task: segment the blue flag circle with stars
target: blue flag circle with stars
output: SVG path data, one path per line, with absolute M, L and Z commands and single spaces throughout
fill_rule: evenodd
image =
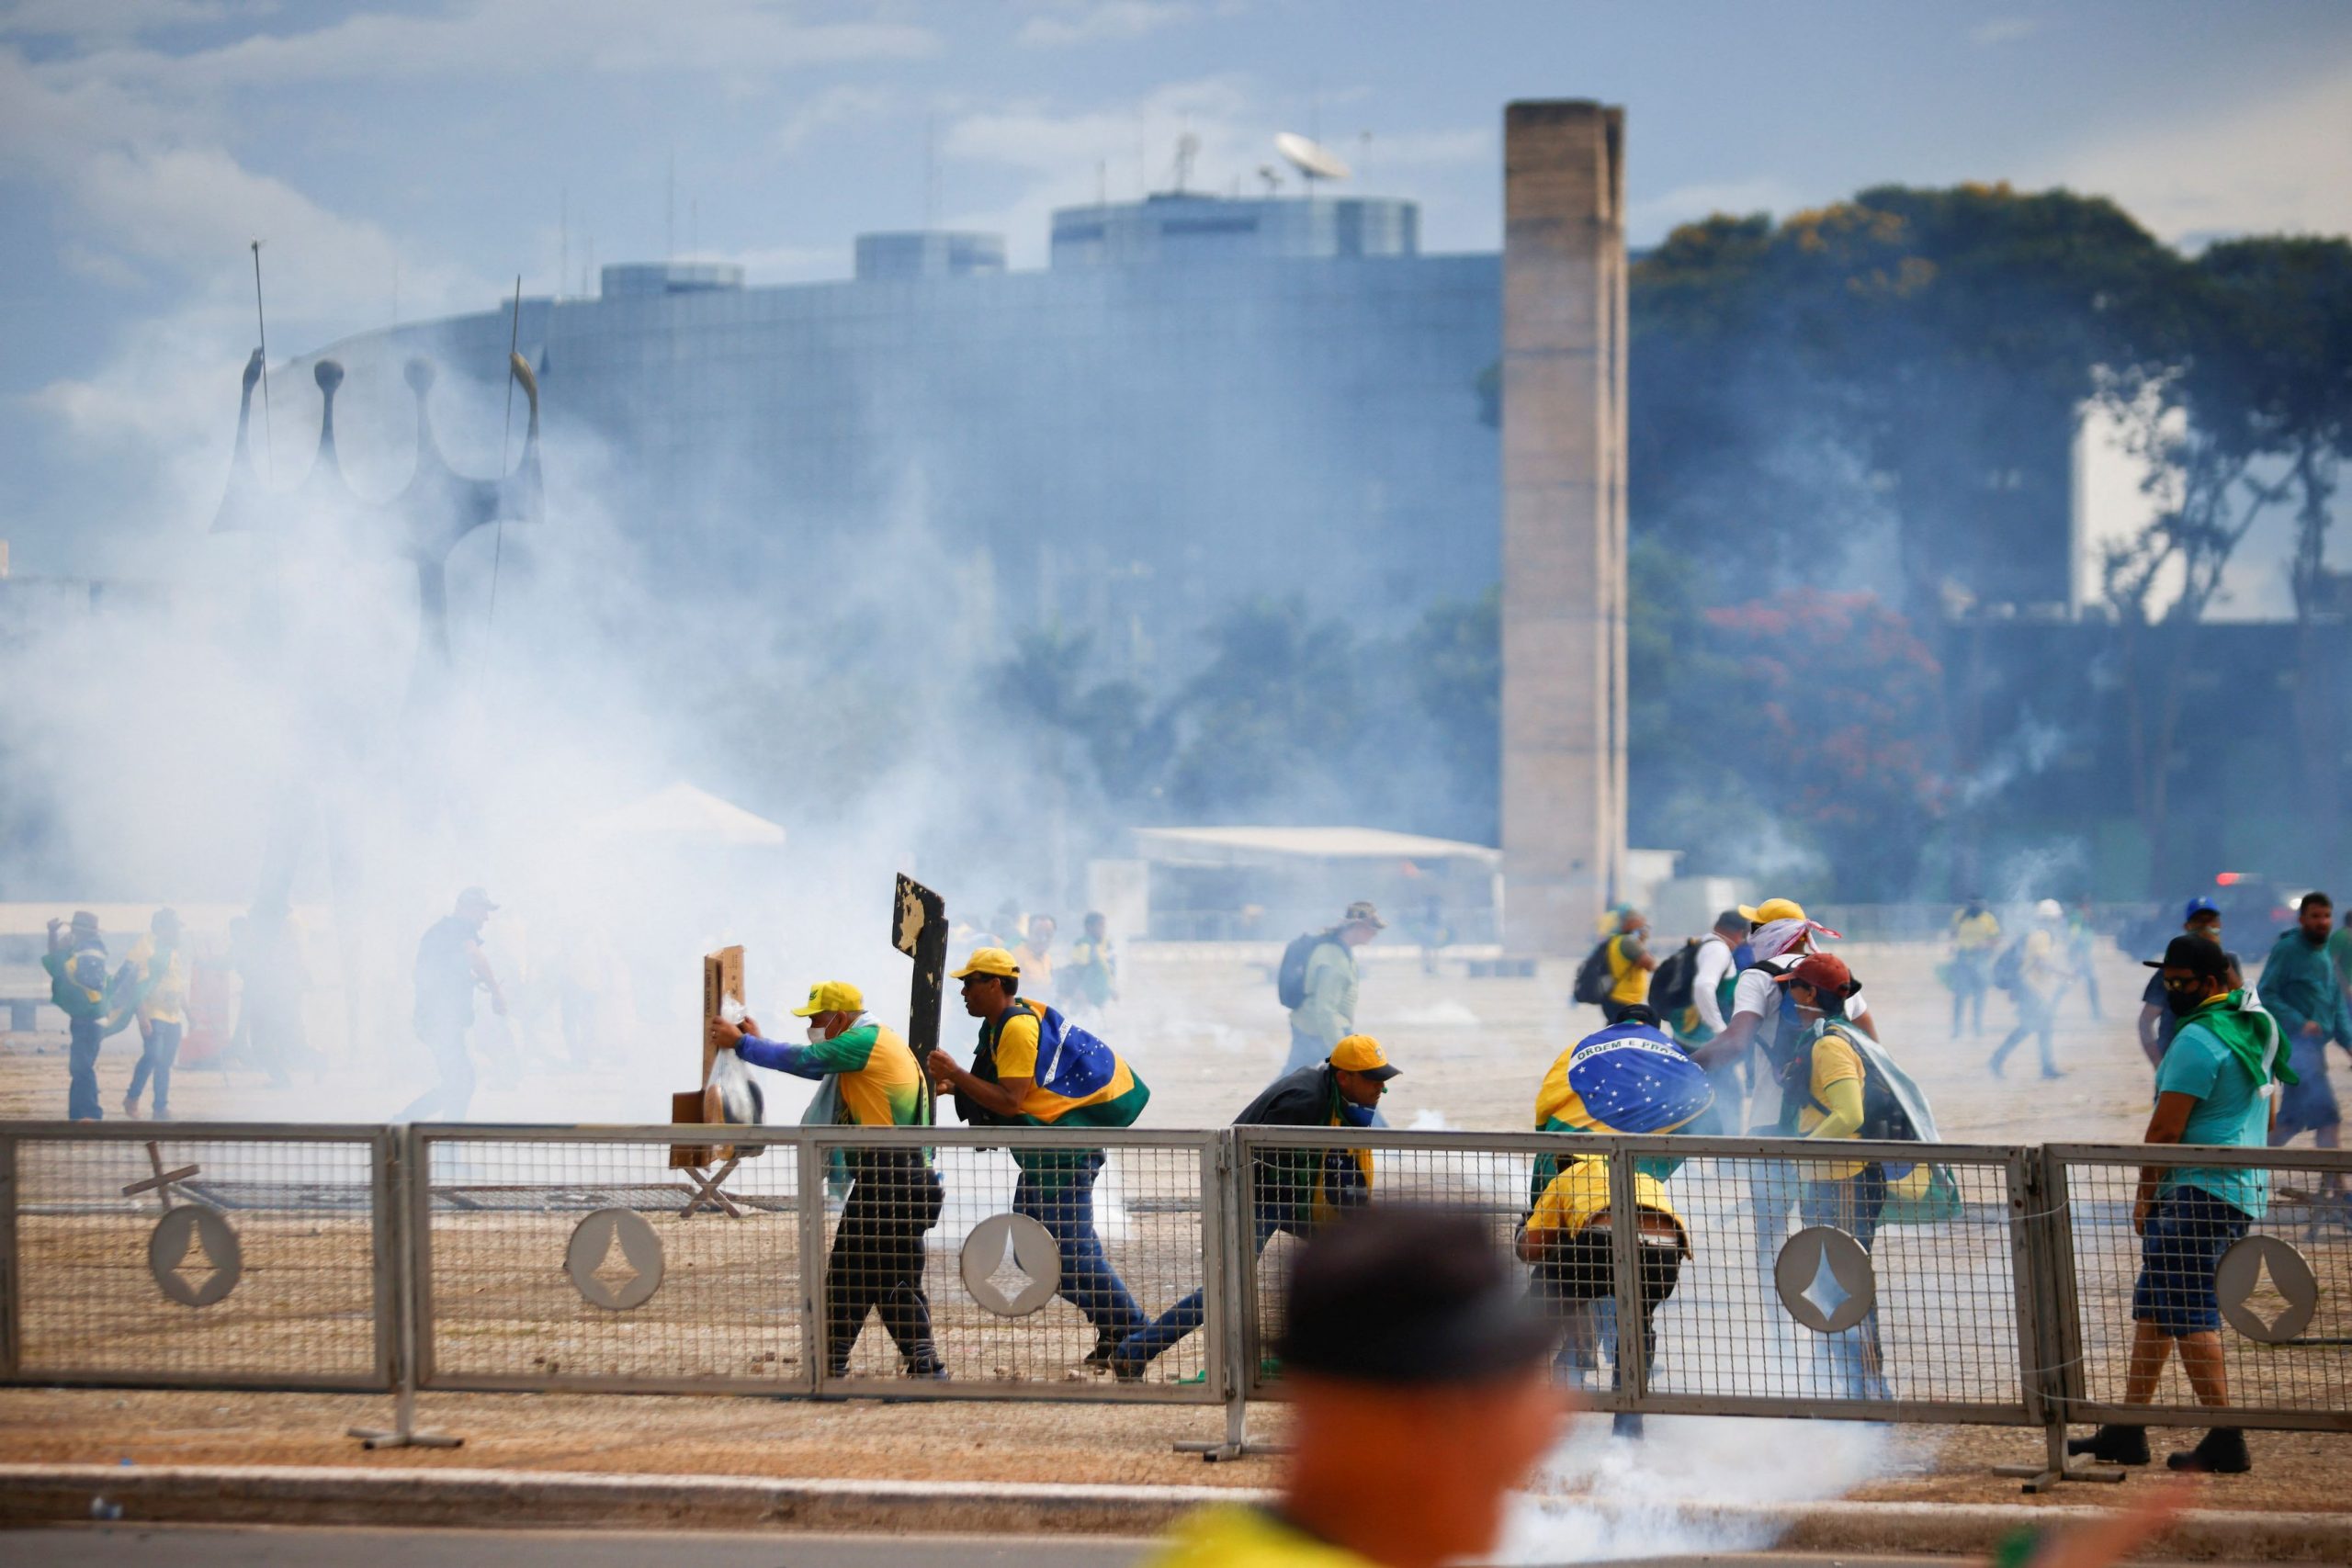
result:
M 1679 1127 L 1706 1109 L 1713 1094 L 1704 1071 L 1663 1032 L 1648 1026 L 1629 1024 L 1604 1030 L 1580 1042 L 1569 1060 L 1567 1086 L 1578 1095 L 1598 1133 L 1650 1134 Z

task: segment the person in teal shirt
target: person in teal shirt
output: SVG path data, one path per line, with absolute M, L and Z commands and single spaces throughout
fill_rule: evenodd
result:
M 2126 1404 L 2151 1405 L 2165 1364 L 2176 1348 L 2200 1405 L 2220 1409 L 2230 1404 L 2214 1276 L 2222 1255 L 2267 1212 L 2269 1172 L 2256 1167 L 2143 1166 L 2132 1211 L 2133 1226 L 2142 1238 L 2142 1267 L 2132 1297 L 2133 1337 L 2123 1393 Z M 2229 958 L 2219 945 L 2199 936 L 2174 937 L 2160 963 L 2167 1006 L 2181 1021 L 2156 1075 L 2157 1102 L 2143 1142 L 2263 1148 L 2280 1085 L 2296 1081 L 2278 1025 L 2245 991 L 2231 988 Z M 2242 1429 L 2216 1426 L 2191 1450 L 2168 1456 L 2172 1469 L 2237 1473 L 2251 1468 Z M 2069 1450 L 2120 1464 L 2145 1464 L 2150 1457 L 2143 1424 L 2116 1422 L 2068 1445 Z
M 2258 984 L 2262 1007 L 2274 1018 L 2290 1049 L 2291 1065 L 2299 1081 L 2283 1094 L 2269 1141 L 2275 1147 L 2308 1131 L 2320 1149 L 2339 1147 L 2341 1112 L 2326 1070 L 2326 1049 L 2331 1040 L 2352 1052 L 2352 1008 L 2347 1006 L 2341 976 L 2329 951 L 2333 909 L 2328 895 L 2313 891 L 2300 900 L 2298 926 L 2280 934 L 2267 960 Z M 2340 1201 L 2346 1190 L 2342 1173 L 2332 1171 L 2322 1177 L 2322 1197 Z

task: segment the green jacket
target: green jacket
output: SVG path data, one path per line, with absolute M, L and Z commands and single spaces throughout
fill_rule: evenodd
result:
M 51 977 L 51 1002 L 76 1022 L 100 1022 L 102 1039 L 126 1028 L 142 994 L 118 995 L 119 987 L 108 983 L 106 952 L 102 946 L 87 946 L 76 949 L 50 951 L 42 958 L 43 966 Z
M 2257 988 L 2263 1008 L 2275 1019 L 2290 1045 L 2298 1043 L 2304 1024 L 2314 1021 L 2321 1026 L 2323 1043 L 2329 1037 L 2352 1049 L 2352 1015 L 2348 1015 L 2343 987 L 2327 946 L 2310 944 L 2297 929 L 2281 934 L 2266 960 Z
M 1304 998 L 1291 1015 L 1293 1029 L 1330 1047 L 1352 1032 L 1360 982 L 1358 967 L 1352 950 L 1336 936 L 1314 948 L 1306 968 Z

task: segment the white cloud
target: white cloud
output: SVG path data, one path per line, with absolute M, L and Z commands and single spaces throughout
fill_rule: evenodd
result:
M 821 132 L 845 125 L 875 120 L 889 111 L 894 96 L 882 90 L 850 85 L 836 85 L 804 100 L 787 113 L 770 139 L 771 149 L 781 154 L 791 155 Z
M 1989 18 L 1973 28 L 1969 34 L 1972 43 L 1981 48 L 1992 48 L 2020 42 L 2036 35 L 2041 30 L 2042 22 L 2037 18 L 2012 16 Z
M 2315 82 L 2278 91 L 2249 104 L 2217 107 L 2200 113 L 2197 105 L 2176 106 L 2152 123 L 2130 127 L 2060 155 L 2033 177 L 2112 197 L 2157 235 L 2172 242 L 2256 231 L 2352 234 L 2352 161 L 2342 154 L 2352 146 L 2352 65 L 2343 65 Z
M 231 4 L 228 0 L 19 0 L 0 12 L 0 37 L 64 39 L 84 42 L 127 39 L 161 28 L 214 23 L 234 14 L 257 14 L 275 8 L 265 3 Z
M 439 13 L 364 11 L 308 30 L 251 34 L 222 45 L 176 53 L 133 46 L 94 49 L 53 68 L 60 74 L 141 82 L 181 92 L 343 81 L 578 73 L 637 75 L 666 72 L 710 72 L 732 76 L 928 55 L 940 46 L 936 33 L 909 24 L 872 21 L 803 23 L 786 7 L 754 0 L 697 0 L 692 5 L 656 7 L 638 0 L 477 0 Z
M 1016 43 L 1026 48 L 1064 48 L 1094 43 L 1127 41 L 1197 17 L 1200 8 L 1179 0 L 1058 0 L 1048 8 L 1028 18 L 1016 36 Z
M 1719 213 L 1743 217 L 1759 211 L 1783 215 L 1805 206 L 1804 198 L 1791 186 L 1775 176 L 1754 176 L 1742 180 L 1686 185 L 1652 197 L 1637 197 L 1628 204 L 1628 235 L 1635 244 L 1654 244 L 1679 224 L 1699 220 Z

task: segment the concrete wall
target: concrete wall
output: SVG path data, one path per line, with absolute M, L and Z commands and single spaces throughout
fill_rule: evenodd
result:
M 1509 888 L 1509 945 L 1522 951 L 1578 954 L 1591 942 L 1595 915 L 1623 886 L 1625 835 L 1625 258 L 1623 222 L 1623 110 L 1586 101 L 1515 102 L 1506 108 L 1503 315 L 1503 744 L 1501 823 Z

